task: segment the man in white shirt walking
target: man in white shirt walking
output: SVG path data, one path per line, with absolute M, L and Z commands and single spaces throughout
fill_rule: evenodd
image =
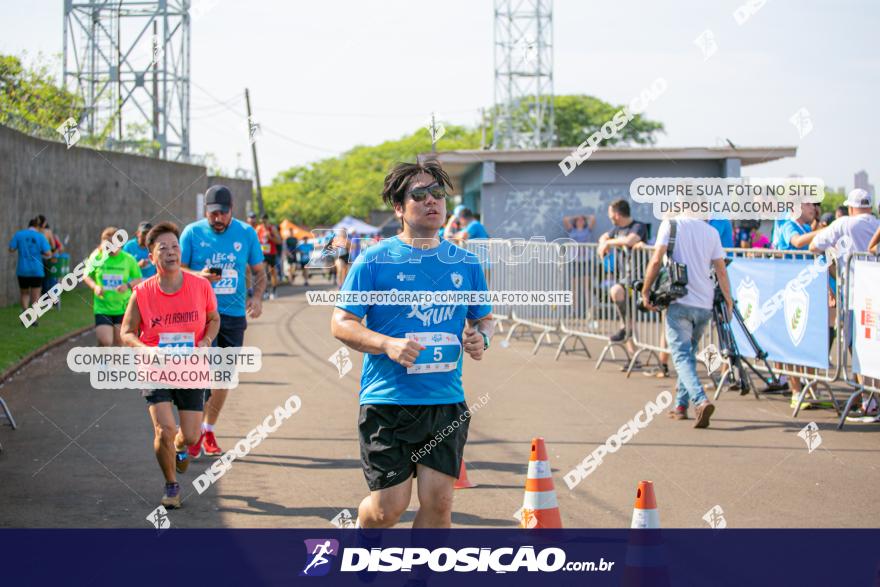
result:
M 733 304 L 719 233 L 706 221 L 688 218 L 682 218 L 671 221 L 665 220 L 661 223 L 656 240 L 654 254 L 648 265 L 641 294 L 646 308 L 656 310 L 648 301 L 651 287 L 657 277 L 670 243 L 671 222 L 676 223 L 676 234 L 671 257 L 674 262 L 686 265 L 688 269 L 687 294 L 671 303 L 665 314 L 667 340 L 678 376 L 676 406 L 669 416 L 679 420 L 687 419 L 687 406 L 692 402 L 695 407 L 695 428 L 707 428 L 715 408 L 706 396 L 696 368 L 697 343 L 711 318 L 714 298 L 714 285 L 711 274 L 713 268 L 731 316 Z

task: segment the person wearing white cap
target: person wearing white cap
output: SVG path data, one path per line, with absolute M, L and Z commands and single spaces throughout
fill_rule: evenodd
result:
M 830 225 L 819 232 L 810 244 L 810 251 L 820 253 L 832 247 L 838 248 L 837 259 L 843 261 L 848 253 L 868 251 L 870 242 L 880 226 L 880 221 L 872 214 L 873 198 L 871 194 L 864 189 L 858 188 L 849 192 L 848 196 L 844 204 L 848 209 L 849 215 L 838 218 Z M 839 242 L 845 238 L 852 244 L 848 247 L 838 247 Z

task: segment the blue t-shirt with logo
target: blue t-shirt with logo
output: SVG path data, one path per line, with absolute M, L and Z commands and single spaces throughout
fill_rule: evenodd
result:
M 774 249 L 781 250 L 806 250 L 808 246 L 800 247 L 795 247 L 790 242 L 793 237 L 806 234 L 812 230 L 810 224 L 799 224 L 794 220 L 789 219 L 777 226 L 774 232 L 772 245 Z
M 222 269 L 221 279 L 212 284 L 218 303 L 218 314 L 239 317 L 246 315 L 246 274 L 248 266 L 262 263 L 264 258 L 256 231 L 251 226 L 237 219 L 232 219 L 226 230 L 221 233 L 215 232 L 207 220 L 203 219 L 187 226 L 180 237 L 182 263 L 195 271 L 200 271 L 206 267 L 218 267 Z
M 23 277 L 45 277 L 42 253 L 52 251 L 48 240 L 41 232 L 28 228 L 16 232 L 9 244 L 9 248 L 18 251 L 18 259 L 16 275 Z
M 430 405 L 447 404 L 465 401 L 461 379 L 463 349 L 461 343 L 466 321 L 483 318 L 491 312 L 491 305 L 361 305 L 353 303 L 339 303 L 338 307 L 357 316 L 366 318 L 365 326 L 369 329 L 394 338 L 418 338 L 426 349 L 421 351 L 414 368 L 409 370 L 383 354 L 365 354 L 361 381 L 360 404 Z M 365 250 L 354 262 L 340 292 L 402 291 L 487 291 L 485 277 L 476 255 L 443 240 L 437 248 L 426 250 L 415 249 L 393 236 Z
M 463 231 L 469 235 L 468 239 L 488 239 L 489 235 L 487 231 L 480 221 L 473 220 L 465 227 Z
M 139 262 L 144 259 L 148 259 L 149 255 L 148 249 L 139 245 L 137 238 L 129 240 L 123 247 L 123 250 L 134 257 Z M 146 279 L 155 275 L 157 271 L 155 266 L 151 263 L 141 267 L 142 278 Z

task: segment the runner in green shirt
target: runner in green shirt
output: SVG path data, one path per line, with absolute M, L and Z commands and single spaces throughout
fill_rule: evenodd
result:
M 99 346 L 121 346 L 120 328 L 133 287 L 142 281 L 142 275 L 137 260 L 131 255 L 120 249 L 108 254 L 99 246 L 89 257 L 88 265 L 90 268 L 83 280 L 94 292 L 93 310 L 95 315 L 96 335 Z M 116 227 L 108 227 L 101 233 L 101 241 L 110 241 L 117 231 Z

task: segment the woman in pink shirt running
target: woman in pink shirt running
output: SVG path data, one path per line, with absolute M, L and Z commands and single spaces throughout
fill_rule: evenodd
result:
M 135 287 L 123 319 L 121 334 L 123 343 L 131 347 L 210 347 L 219 330 L 219 317 L 216 298 L 209 281 L 192 273 L 183 271 L 180 264 L 179 230 L 172 222 L 162 222 L 152 227 L 145 240 L 150 260 L 157 269 L 157 274 Z M 184 473 L 188 467 L 187 448 L 198 441 L 204 402 L 204 389 L 151 389 L 144 392 L 155 431 L 154 450 L 166 482 L 161 504 L 167 508 L 181 507 L 180 489 L 175 473 Z M 172 409 L 172 402 L 177 407 L 180 423 L 177 427 Z

